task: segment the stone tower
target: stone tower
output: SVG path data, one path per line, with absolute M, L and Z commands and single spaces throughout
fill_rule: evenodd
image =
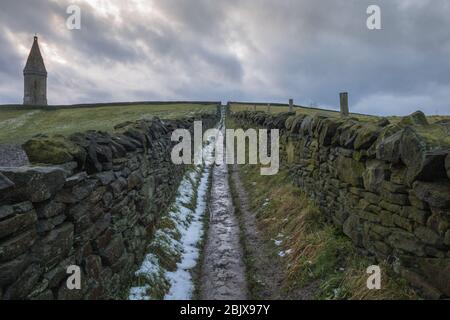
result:
M 23 72 L 24 78 L 24 98 L 23 105 L 47 105 L 47 73 L 41 53 L 39 48 L 38 41 L 38 37 L 34 36 L 34 41 Z

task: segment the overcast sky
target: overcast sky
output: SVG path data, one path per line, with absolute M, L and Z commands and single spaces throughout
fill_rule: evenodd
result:
M 48 72 L 48 100 L 50 104 L 147 100 L 230 100 L 286 102 L 292 96 L 296 103 L 334 108 L 339 104 L 338 92 L 349 91 L 351 111 L 375 114 L 407 114 L 419 109 L 429 114 L 450 114 L 450 0 L 168 0 L 57 0 L 0 0 L 0 103 L 21 103 L 23 98 L 23 69 L 36 31 Z M 366 9 L 371 3 L 381 6 L 382 30 L 368 30 Z M 67 30 L 67 6 L 77 4 L 81 9 L 81 30 Z

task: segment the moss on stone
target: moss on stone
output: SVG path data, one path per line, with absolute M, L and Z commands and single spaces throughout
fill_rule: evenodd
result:
M 50 164 L 63 164 L 71 161 L 78 160 L 78 161 L 83 158 L 84 150 L 75 144 L 67 140 L 62 136 L 57 135 L 52 137 L 42 136 L 38 136 L 26 142 L 23 147 L 31 163 Z
M 365 170 L 364 164 L 353 159 L 340 156 L 337 160 L 336 167 L 338 171 L 338 175 L 341 180 L 352 185 L 356 187 L 363 187 L 363 179 L 362 177 Z
M 441 147 L 450 148 L 450 134 L 442 126 L 438 125 L 432 125 L 425 127 L 414 127 L 415 132 L 429 145 L 430 145 L 432 149 L 437 149 Z
M 371 123 L 369 123 L 362 125 L 357 131 L 357 135 L 354 144 L 355 149 L 357 150 L 364 149 L 368 149 L 377 139 L 382 129 L 382 128 L 376 125 Z
M 402 118 L 402 119 L 399 123 L 399 125 L 403 125 L 404 126 L 408 125 L 412 126 L 416 125 L 420 125 L 424 126 L 429 125 L 428 121 L 424 113 L 420 111 L 417 111 L 412 114 L 408 116 Z

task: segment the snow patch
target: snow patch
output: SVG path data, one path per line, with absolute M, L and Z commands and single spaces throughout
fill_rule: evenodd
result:
M 291 249 L 284 251 L 280 251 L 279 254 L 280 257 L 285 257 L 285 256 L 290 254 L 292 253 L 292 249 Z
M 170 210 L 165 218 L 170 219 L 176 230 L 170 229 L 161 229 L 156 232 L 152 244 L 161 246 L 175 256 L 180 256 L 180 260 L 175 271 L 164 270 L 160 265 L 158 257 L 150 252 L 147 256 L 135 276 L 146 279 L 148 283 L 155 284 L 159 281 L 168 281 L 171 287 L 165 295 L 164 300 L 188 300 L 193 297 L 194 285 L 191 274 L 192 270 L 196 265 L 200 254 L 199 245 L 204 233 L 203 218 L 205 214 L 209 179 L 211 171 L 209 164 L 214 157 L 214 143 L 215 138 L 211 138 L 203 149 L 206 158 L 205 165 L 198 165 L 191 171 L 186 173 L 178 189 L 177 196 Z M 148 284 L 130 288 L 129 300 L 148 300 L 153 298 L 148 293 L 153 288 Z M 192 203 L 196 203 L 195 210 L 191 209 Z

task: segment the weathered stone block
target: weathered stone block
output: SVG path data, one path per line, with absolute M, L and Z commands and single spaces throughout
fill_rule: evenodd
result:
M 381 195 L 382 198 L 390 203 L 402 206 L 408 205 L 410 204 L 409 201 L 408 196 L 407 194 L 395 193 L 390 192 L 386 190 L 382 190 Z
M 48 235 L 38 241 L 35 247 L 34 245 L 33 251 L 38 258 L 45 266 L 50 267 L 55 265 L 68 256 L 68 255 L 72 249 L 74 238 L 74 227 L 72 223 L 66 223 L 61 226 L 51 231 Z
M 342 122 L 334 119 L 324 119 L 321 123 L 320 128 L 318 129 L 320 133 L 319 138 L 319 142 L 321 146 L 328 146 L 332 143 L 332 139 L 335 135 L 338 127 L 341 123 Z
M 409 201 L 411 204 L 413 206 L 419 209 L 424 210 L 429 210 L 429 205 L 425 202 L 419 199 L 416 195 L 414 191 L 415 190 L 409 190 Z
M 425 253 L 427 257 L 438 258 L 445 258 L 446 256 L 446 251 L 440 250 L 433 246 L 430 245 L 425 247 Z
M 18 203 L 12 205 L 13 209 L 14 209 L 14 213 L 18 214 L 23 213 L 25 213 L 33 210 L 34 208 L 32 203 L 28 201 L 24 202 Z
M 113 236 L 113 232 L 109 229 L 107 229 L 103 234 L 97 237 L 98 238 L 94 240 L 94 246 L 97 251 L 99 251 L 104 250 L 111 241 L 111 240 Z
M 356 187 L 363 187 L 363 178 L 362 178 L 365 168 L 363 163 L 355 161 L 353 159 L 340 156 L 337 160 L 337 167 L 338 175 L 339 179 Z
M 110 213 L 105 213 L 107 214 L 104 214 L 96 221 L 95 226 L 95 230 L 93 235 L 95 238 L 102 233 L 108 228 L 109 228 L 111 224 L 112 218 Z
M 399 193 L 403 194 L 407 194 L 408 193 L 408 189 L 405 185 L 399 184 L 394 183 L 389 181 L 384 181 L 382 184 L 382 188 L 389 192 L 399 194 Z
M 80 183 L 88 179 L 88 176 L 86 172 L 81 172 L 66 178 L 66 179 L 64 187 L 67 188 L 71 188 Z
M 105 208 L 110 208 L 113 200 L 113 196 L 111 192 L 107 192 L 103 195 L 102 200 L 102 202 Z
M 382 161 L 378 160 L 370 160 L 366 162 L 366 169 L 363 174 L 364 188 L 372 192 L 378 193 L 385 180 L 388 178 L 388 172 L 386 164 Z
M 100 255 L 107 266 L 112 266 L 122 255 L 124 251 L 124 246 L 122 236 L 118 235 L 115 235 L 110 242 L 107 247 L 99 251 Z
M 428 211 L 422 210 L 412 206 L 407 206 L 403 207 L 403 216 L 405 216 L 414 221 L 422 225 L 425 225 L 427 220 L 431 213 Z
M 445 233 L 450 227 L 450 217 L 449 213 L 447 209 L 443 209 L 431 207 L 431 215 L 428 219 L 427 222 L 427 226 L 436 232 L 440 235 L 443 236 Z
M 48 281 L 48 286 L 53 289 L 58 288 L 64 278 L 65 279 L 67 276 L 67 268 L 70 266 L 75 264 L 75 259 L 72 257 L 68 257 L 56 266 L 52 268 L 44 274 L 44 279 Z
M 41 202 L 49 199 L 59 191 L 63 187 L 67 173 L 63 170 L 58 168 L 42 167 L 20 167 L 18 168 L 0 168 L 0 172 L 13 182 L 15 184 L 15 188 L 11 191 L 10 197 L 19 200 L 29 200 L 33 202 Z
M 72 221 L 76 221 L 80 219 L 81 217 L 88 216 L 89 214 L 90 207 L 88 203 L 83 201 L 73 206 L 71 206 L 67 213 L 67 215 Z
M 442 240 L 437 233 L 432 230 L 425 227 L 420 226 L 414 230 L 414 233 L 418 239 L 419 238 L 424 243 L 436 246 L 442 246 L 443 241 Z
M 95 175 L 95 177 L 99 179 L 101 184 L 105 186 L 105 185 L 109 185 L 111 183 L 115 180 L 115 176 L 113 171 L 108 171 L 106 172 L 102 172 Z
M 369 123 L 365 123 L 361 128 L 356 131 L 356 138 L 354 144 L 355 151 L 356 150 L 365 149 L 369 149 L 372 145 L 377 139 L 382 129 L 382 128 L 374 124 Z
M 445 245 L 450 246 L 450 230 L 448 230 L 445 235 L 444 241 Z
M 381 225 L 384 226 L 389 227 L 393 227 L 395 226 L 394 221 L 394 214 L 391 212 L 384 210 L 380 210 L 379 215 L 381 221 Z
M 105 208 L 102 203 L 98 203 L 95 205 L 90 205 L 90 218 L 92 222 L 95 222 L 104 214 L 105 210 Z M 107 208 L 106 208 L 107 211 L 109 209 Z
M 365 212 L 364 210 L 359 212 L 359 217 L 360 217 L 365 220 L 369 221 L 373 223 L 379 223 L 381 222 L 381 218 L 376 214 L 372 212 L 366 211 Z
M 122 134 L 118 134 L 113 137 L 113 141 L 122 146 L 127 152 L 131 152 L 135 151 L 138 147 L 134 140 Z
M 87 276 L 94 279 L 99 279 L 101 274 L 102 268 L 101 257 L 97 255 L 89 255 L 85 260 L 85 271 Z
M 400 185 L 404 185 L 406 181 L 406 172 L 407 168 L 404 165 L 400 164 L 392 164 L 390 167 L 391 174 L 390 177 L 390 182 Z
M 433 286 L 422 276 L 417 273 L 410 270 L 401 266 L 400 265 L 399 270 L 400 275 L 415 287 L 419 289 L 425 298 L 436 300 L 442 298 L 442 292 Z
M 97 180 L 83 180 L 81 183 L 77 184 L 71 188 L 65 188 L 60 192 L 56 195 L 55 200 L 62 203 L 69 204 L 74 204 L 84 199 L 90 195 L 97 185 Z
M 415 126 L 413 125 L 420 126 L 428 126 L 429 124 L 425 115 L 422 111 L 416 111 L 410 115 L 403 117 L 399 123 L 400 125 L 405 126 Z
M 123 191 L 127 189 L 128 184 L 127 180 L 126 180 L 122 177 L 121 177 L 115 181 L 111 184 L 111 188 L 113 192 L 113 193 L 116 198 L 121 196 Z
M 135 171 L 131 173 L 128 178 L 128 190 L 131 190 L 135 188 L 139 188 L 143 186 L 144 180 L 140 171 Z
M 1 173 L 0 174 L 0 201 L 4 200 L 11 190 L 14 188 L 15 184 Z
M 427 283 L 431 284 L 434 287 L 447 296 L 450 296 L 450 259 L 448 258 L 438 259 L 440 258 L 428 258 L 406 257 L 401 257 L 401 263 L 407 267 L 412 269 L 421 275 Z
M 388 243 L 394 248 L 411 253 L 417 256 L 424 256 L 425 254 L 424 249 L 424 245 L 419 242 L 417 238 L 414 237 L 411 233 L 404 231 L 394 231 L 388 238 Z
M 27 229 L 31 225 L 32 225 L 37 221 L 37 217 L 35 211 L 30 211 L 27 213 L 19 214 L 12 217 L 6 220 L 0 221 L 0 239 L 15 233 L 22 230 Z
M 450 208 L 450 182 L 448 181 L 424 182 L 420 181 L 416 181 L 413 186 L 414 191 L 416 196 L 421 200 L 428 203 L 430 206 L 440 208 Z
M 57 226 L 61 224 L 66 220 L 66 216 L 62 213 L 61 215 L 47 219 L 40 219 L 37 223 L 37 229 L 38 233 L 42 234 L 47 232 L 53 229 Z
M 98 183 L 97 180 L 92 179 L 83 182 L 74 186 L 73 190 L 72 191 L 76 196 L 77 200 L 82 200 L 87 198 L 96 188 Z
M 62 203 L 52 200 L 50 200 L 50 201 L 36 205 L 36 209 L 38 217 L 41 218 L 50 218 L 59 215 L 63 213 L 66 207 L 66 205 Z
M 402 208 L 400 205 L 394 204 L 391 203 L 384 200 L 382 200 L 379 205 L 381 207 L 386 210 L 397 214 L 400 215 L 402 214 Z
M 401 161 L 407 165 L 406 181 L 410 186 L 415 180 L 432 181 L 441 178 L 446 175 L 445 166 L 445 157 L 447 156 L 448 150 L 436 150 L 430 146 L 426 139 L 411 128 L 408 127 L 404 129 L 404 133 L 402 136 L 400 147 Z
M 0 206 L 0 220 L 6 219 L 8 217 L 14 214 L 14 211 L 13 206 L 7 205 L 3 205 L 5 206 Z
M 23 270 L 29 264 L 29 260 L 26 254 L 17 257 L 13 260 L 4 263 L 0 263 L 0 288 L 11 283 L 16 280 Z
M 387 126 L 383 131 L 376 143 L 376 158 L 380 160 L 386 161 L 392 163 L 398 163 L 400 159 L 400 143 L 403 131 L 396 132 L 397 128 L 394 126 Z
M 0 243 L 0 262 L 11 260 L 25 252 L 33 245 L 37 238 L 37 233 L 35 229 L 31 229 L 21 234 Z
M 92 210 L 97 207 L 97 209 L 102 206 L 100 202 L 101 202 L 102 199 L 104 194 L 106 193 L 107 187 L 105 186 L 101 186 L 96 188 L 95 188 L 85 201 L 88 203 Z M 93 212 L 92 216 L 96 215 Z
M 4 295 L 4 299 L 8 300 L 25 298 L 31 291 L 38 282 L 44 270 L 37 264 L 33 264 L 28 267 L 25 270 L 13 284 L 7 289 Z
M 398 215 L 393 215 L 392 217 L 395 225 L 401 228 L 410 232 L 414 231 L 413 230 L 413 226 L 412 222 L 408 219 L 405 218 Z
M 83 166 L 86 156 L 85 151 L 77 145 L 61 136 L 53 136 L 51 137 L 40 137 L 31 139 L 24 144 L 22 146 L 26 153 L 31 163 L 36 164 L 63 164 L 75 160 L 81 168 Z

